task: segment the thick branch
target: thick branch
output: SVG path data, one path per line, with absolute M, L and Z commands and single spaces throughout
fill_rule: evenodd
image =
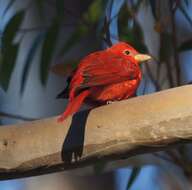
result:
M 66 170 L 92 164 L 98 161 L 110 161 L 116 159 L 128 158 L 133 155 L 166 149 L 173 145 L 181 143 L 191 142 L 192 138 L 192 85 L 181 87 L 163 91 L 159 93 L 134 98 L 109 105 L 97 108 L 89 112 L 81 112 L 68 119 L 62 123 L 57 123 L 56 118 L 34 121 L 0 128 L 0 179 L 14 178 L 37 175 L 57 171 Z

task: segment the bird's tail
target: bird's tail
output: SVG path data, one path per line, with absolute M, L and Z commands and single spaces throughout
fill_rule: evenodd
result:
M 69 102 L 65 111 L 58 119 L 58 122 L 61 122 L 65 120 L 68 116 L 73 114 L 78 111 L 86 97 L 90 94 L 90 91 L 88 90 L 86 90 L 82 92 L 71 101 Z

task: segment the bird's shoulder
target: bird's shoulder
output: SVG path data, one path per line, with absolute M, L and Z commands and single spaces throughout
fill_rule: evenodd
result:
M 127 66 L 127 64 L 131 64 L 131 61 L 127 59 L 126 60 L 123 56 L 116 54 L 115 54 L 111 52 L 106 50 L 104 50 L 100 51 L 94 52 L 88 55 L 81 60 L 79 64 L 78 69 L 83 69 L 91 66 L 92 67 L 97 66 L 95 67 L 103 66 L 105 65 L 106 67 L 110 65 L 111 66 Z

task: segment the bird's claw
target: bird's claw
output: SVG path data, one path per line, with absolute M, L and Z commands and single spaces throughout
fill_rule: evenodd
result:
M 118 101 L 107 101 L 106 103 L 107 105 L 110 104 L 117 102 Z
M 57 118 L 57 122 L 62 123 L 65 119 L 62 115 Z

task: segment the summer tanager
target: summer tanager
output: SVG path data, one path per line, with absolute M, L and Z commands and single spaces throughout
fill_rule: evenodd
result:
M 147 61 L 151 59 L 150 55 L 142 54 L 138 53 L 133 47 L 128 44 L 124 42 L 120 42 L 107 49 L 102 51 L 98 51 L 90 54 L 81 60 L 76 70 L 73 72 L 68 80 L 69 84 L 67 88 L 58 96 L 61 97 L 69 97 L 69 101 L 66 109 L 62 115 L 58 119 L 59 123 L 66 119 L 70 115 L 76 113 L 80 108 L 83 102 L 93 102 L 97 105 L 101 105 L 105 104 L 109 102 L 117 101 L 128 98 L 134 95 L 140 82 L 142 75 L 139 64 Z

